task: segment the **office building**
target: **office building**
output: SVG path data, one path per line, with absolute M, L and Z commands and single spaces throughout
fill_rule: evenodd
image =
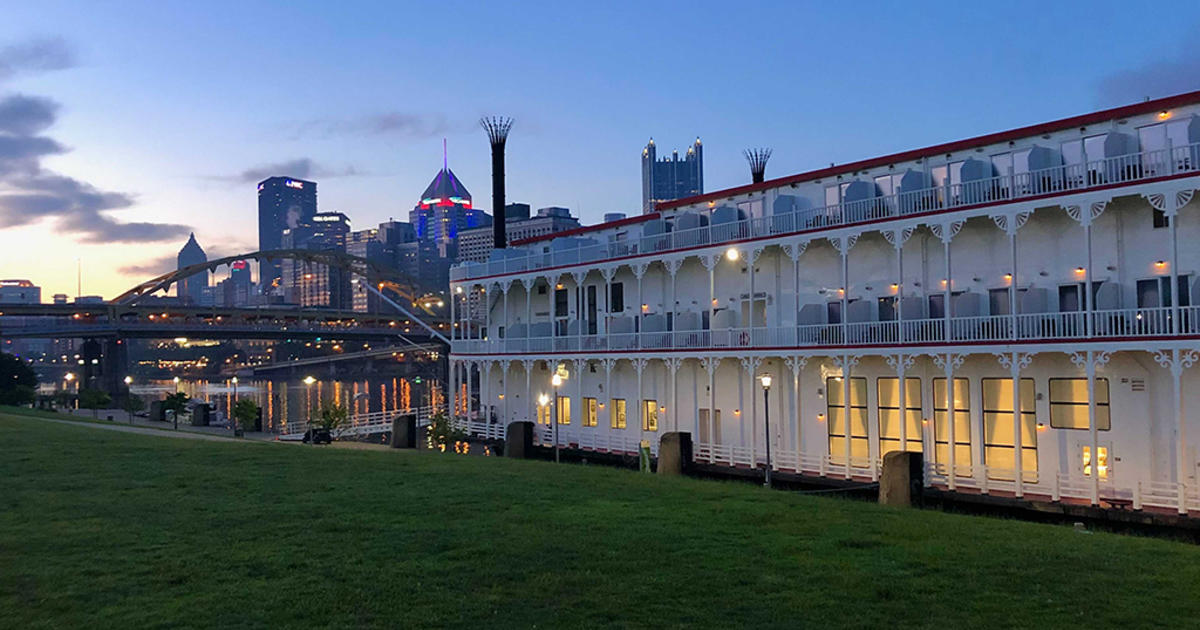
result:
M 579 219 L 571 216 L 569 209 L 560 207 L 549 207 L 538 209 L 535 216 L 529 217 L 529 204 L 507 204 L 506 209 L 506 232 L 508 244 L 519 245 L 521 240 L 562 232 L 580 227 Z M 458 245 L 460 262 L 485 262 L 492 256 L 494 236 L 491 226 L 460 231 Z
M 491 225 L 491 216 L 473 207 L 470 193 L 449 168 L 445 166 L 434 178 L 410 213 L 410 221 L 415 229 L 417 240 L 431 242 L 436 249 L 438 257 L 447 261 L 447 265 L 458 259 L 457 240 L 459 231 Z
M 288 229 L 296 229 L 309 224 L 317 211 L 317 183 L 294 178 L 277 176 L 268 178 L 258 184 L 258 223 L 259 251 L 265 251 L 282 249 L 283 232 Z M 278 289 L 282 271 L 281 261 L 260 263 L 259 283 L 264 293 Z
M 643 213 L 652 212 L 659 203 L 703 193 L 703 148 L 698 137 L 681 160 L 677 151 L 673 151 L 670 157 L 658 158 L 655 144 L 652 138 L 644 148 L 642 155 L 642 201 Z
M 209 285 L 209 272 L 205 270 L 176 282 L 176 295 L 181 304 L 201 305 L 206 303 L 205 292 Z M 197 242 L 193 232 L 177 256 L 177 269 L 207 262 L 207 257 L 204 251 Z

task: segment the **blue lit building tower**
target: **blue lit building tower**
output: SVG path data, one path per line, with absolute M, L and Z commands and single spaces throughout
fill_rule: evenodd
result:
M 317 183 L 290 177 L 277 176 L 268 178 L 258 184 L 259 251 L 282 249 L 283 231 L 311 225 L 312 219 L 317 212 Z M 264 293 L 278 292 L 282 270 L 280 261 L 260 263 L 259 283 Z
M 426 189 L 410 214 L 410 221 L 415 230 L 417 241 L 432 245 L 436 250 L 438 257 L 451 262 L 457 260 L 457 237 L 460 230 L 468 229 L 490 225 L 491 221 L 490 215 L 473 207 L 470 193 L 449 168 L 445 164 Z
M 652 212 L 658 202 L 703 194 L 703 166 L 702 147 L 699 137 L 688 149 L 684 158 L 680 158 L 677 151 L 673 151 L 671 157 L 658 159 L 655 144 L 651 137 L 642 154 L 642 187 L 643 213 Z

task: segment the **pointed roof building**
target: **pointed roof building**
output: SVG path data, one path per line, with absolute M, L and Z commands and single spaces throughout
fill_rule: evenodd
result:
M 208 286 L 208 271 L 206 270 L 193 276 L 180 280 L 176 285 L 177 296 L 186 303 L 201 304 L 204 298 L 204 291 Z M 188 266 L 207 262 L 207 257 L 204 251 L 198 243 L 193 232 L 191 233 L 187 242 L 179 252 L 177 258 L 177 270 Z
M 470 193 L 455 175 L 448 167 L 444 167 L 435 177 L 422 195 L 418 207 L 423 208 L 428 208 L 432 206 L 444 206 L 459 205 L 465 208 L 472 208 L 472 199 Z

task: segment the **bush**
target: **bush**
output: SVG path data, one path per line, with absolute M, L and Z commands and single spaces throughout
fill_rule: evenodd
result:
M 35 399 L 38 380 L 35 372 L 24 361 L 13 355 L 0 352 L 0 405 L 23 405 L 32 403 Z
M 242 398 L 237 400 L 233 406 L 231 413 L 238 427 L 245 431 L 250 431 L 254 429 L 259 415 L 259 407 L 250 399 Z
M 79 407 L 82 409 L 92 409 L 94 413 L 100 409 L 107 408 L 112 402 L 111 396 L 106 392 L 96 389 L 87 388 L 80 391 L 78 395 Z
M 349 416 L 347 408 L 333 400 L 327 400 L 322 402 L 318 412 L 319 416 L 317 420 L 313 422 L 314 426 L 333 431 L 342 426 L 347 420 Z
M 432 416 L 428 430 L 428 436 L 429 446 L 433 449 L 445 451 L 452 448 L 456 443 L 466 440 L 468 435 L 465 431 L 457 427 L 443 412 Z

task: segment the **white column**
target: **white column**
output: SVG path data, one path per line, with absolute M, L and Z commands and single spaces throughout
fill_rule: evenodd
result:
M 637 407 L 639 424 L 638 428 L 641 439 L 644 439 L 645 423 L 643 399 L 643 372 L 649 360 L 642 358 L 637 358 L 632 360 L 637 376 L 637 390 L 635 403 Z
M 1180 310 L 1182 293 L 1179 289 L 1178 277 L 1178 263 L 1177 218 L 1180 207 L 1178 194 L 1168 194 L 1166 202 L 1168 211 L 1166 212 L 1169 230 L 1171 251 L 1170 270 L 1170 277 L 1172 301 L 1172 316 L 1171 333 L 1177 335 L 1183 332 L 1181 327 Z
M 715 400 L 715 373 L 720 363 L 720 358 L 716 357 L 706 357 L 701 359 L 701 363 L 708 373 L 709 409 L 708 423 L 709 425 L 709 443 L 716 444 L 720 441 L 715 433 L 715 413 L 716 409 Z M 697 436 L 699 433 L 699 427 L 697 426 Z
M 944 376 L 946 380 L 946 400 L 948 455 L 947 460 L 947 488 L 952 491 L 956 489 L 956 415 L 954 369 L 962 364 L 963 359 L 962 355 L 948 353 L 943 355 L 932 355 L 936 366 L 944 368 Z M 936 458 L 936 418 L 933 429 L 933 453 Z
M 607 431 L 613 429 L 613 415 L 614 411 L 612 402 L 613 398 L 611 387 L 611 377 L 612 371 L 617 361 L 616 359 L 606 359 L 603 359 L 606 377 L 605 388 L 605 395 L 607 399 L 605 406 L 607 412 L 606 416 L 607 420 Z
M 510 399 L 508 389 L 509 374 L 511 363 L 508 359 L 501 361 L 502 371 L 502 391 L 503 401 L 501 405 L 502 421 L 502 427 L 506 427 L 511 421 L 509 410 L 509 401 Z
M 801 372 L 807 361 L 807 357 L 797 355 L 786 359 L 786 365 L 793 371 L 793 399 L 794 406 L 793 415 L 794 423 L 792 427 L 794 447 L 796 454 L 796 470 L 798 474 L 803 472 L 802 458 L 803 454 L 802 433 L 802 407 Z
M 1184 370 L 1194 365 L 1200 356 L 1195 350 L 1174 348 L 1169 355 L 1164 349 L 1155 353 L 1155 360 L 1162 366 L 1169 369 L 1172 377 L 1172 401 L 1176 435 L 1177 481 L 1177 509 L 1180 514 L 1187 514 L 1186 491 L 1188 480 L 1192 475 L 1192 463 L 1188 461 L 1186 431 L 1186 415 L 1183 408 L 1182 389 L 1182 374 Z
M 586 413 L 585 406 L 583 400 L 583 383 L 584 375 L 587 371 L 587 361 L 582 359 L 575 359 L 572 364 L 575 373 L 573 376 L 576 382 L 576 401 L 572 406 L 579 411 L 572 411 L 574 427 L 578 427 L 579 434 L 582 435 L 583 420 Z
M 532 360 L 522 360 L 526 376 L 527 394 L 525 404 L 527 407 L 528 411 L 533 413 L 532 418 L 535 422 L 537 417 L 536 413 L 536 401 L 534 401 L 532 394 L 532 389 L 531 378 L 533 366 L 535 362 Z
M 504 322 L 505 329 L 504 338 L 507 339 L 511 326 L 511 320 L 508 309 L 508 293 L 511 287 L 511 280 L 505 280 L 501 286 L 503 305 L 502 321 Z M 500 342 L 506 344 L 506 342 Z
M 852 358 L 844 354 L 841 359 L 842 369 L 843 403 L 843 415 L 845 440 L 844 445 L 845 466 L 844 471 L 844 479 L 851 479 L 851 456 L 852 452 L 851 445 L 852 438 L 851 399 L 851 380 Z M 843 312 L 843 322 L 845 322 L 845 316 Z M 857 358 L 852 360 L 856 362 Z
M 757 428 L 758 424 L 757 415 L 758 410 L 755 383 L 755 372 L 763 360 L 759 357 L 745 357 L 741 361 L 743 367 L 748 374 L 749 382 L 749 393 L 751 401 L 751 409 L 748 417 L 751 430 L 750 442 L 751 466 L 757 469 Z M 744 433 L 742 428 L 747 423 L 739 419 L 739 431 L 743 438 L 742 445 L 745 446 Z M 739 376 L 739 384 L 743 380 Z
M 678 371 L 682 364 L 682 359 L 677 357 L 673 357 L 666 360 L 666 364 L 670 372 L 672 383 L 671 388 L 672 396 L 671 407 L 672 431 L 678 432 L 678 417 L 679 413 L 678 386 Z

